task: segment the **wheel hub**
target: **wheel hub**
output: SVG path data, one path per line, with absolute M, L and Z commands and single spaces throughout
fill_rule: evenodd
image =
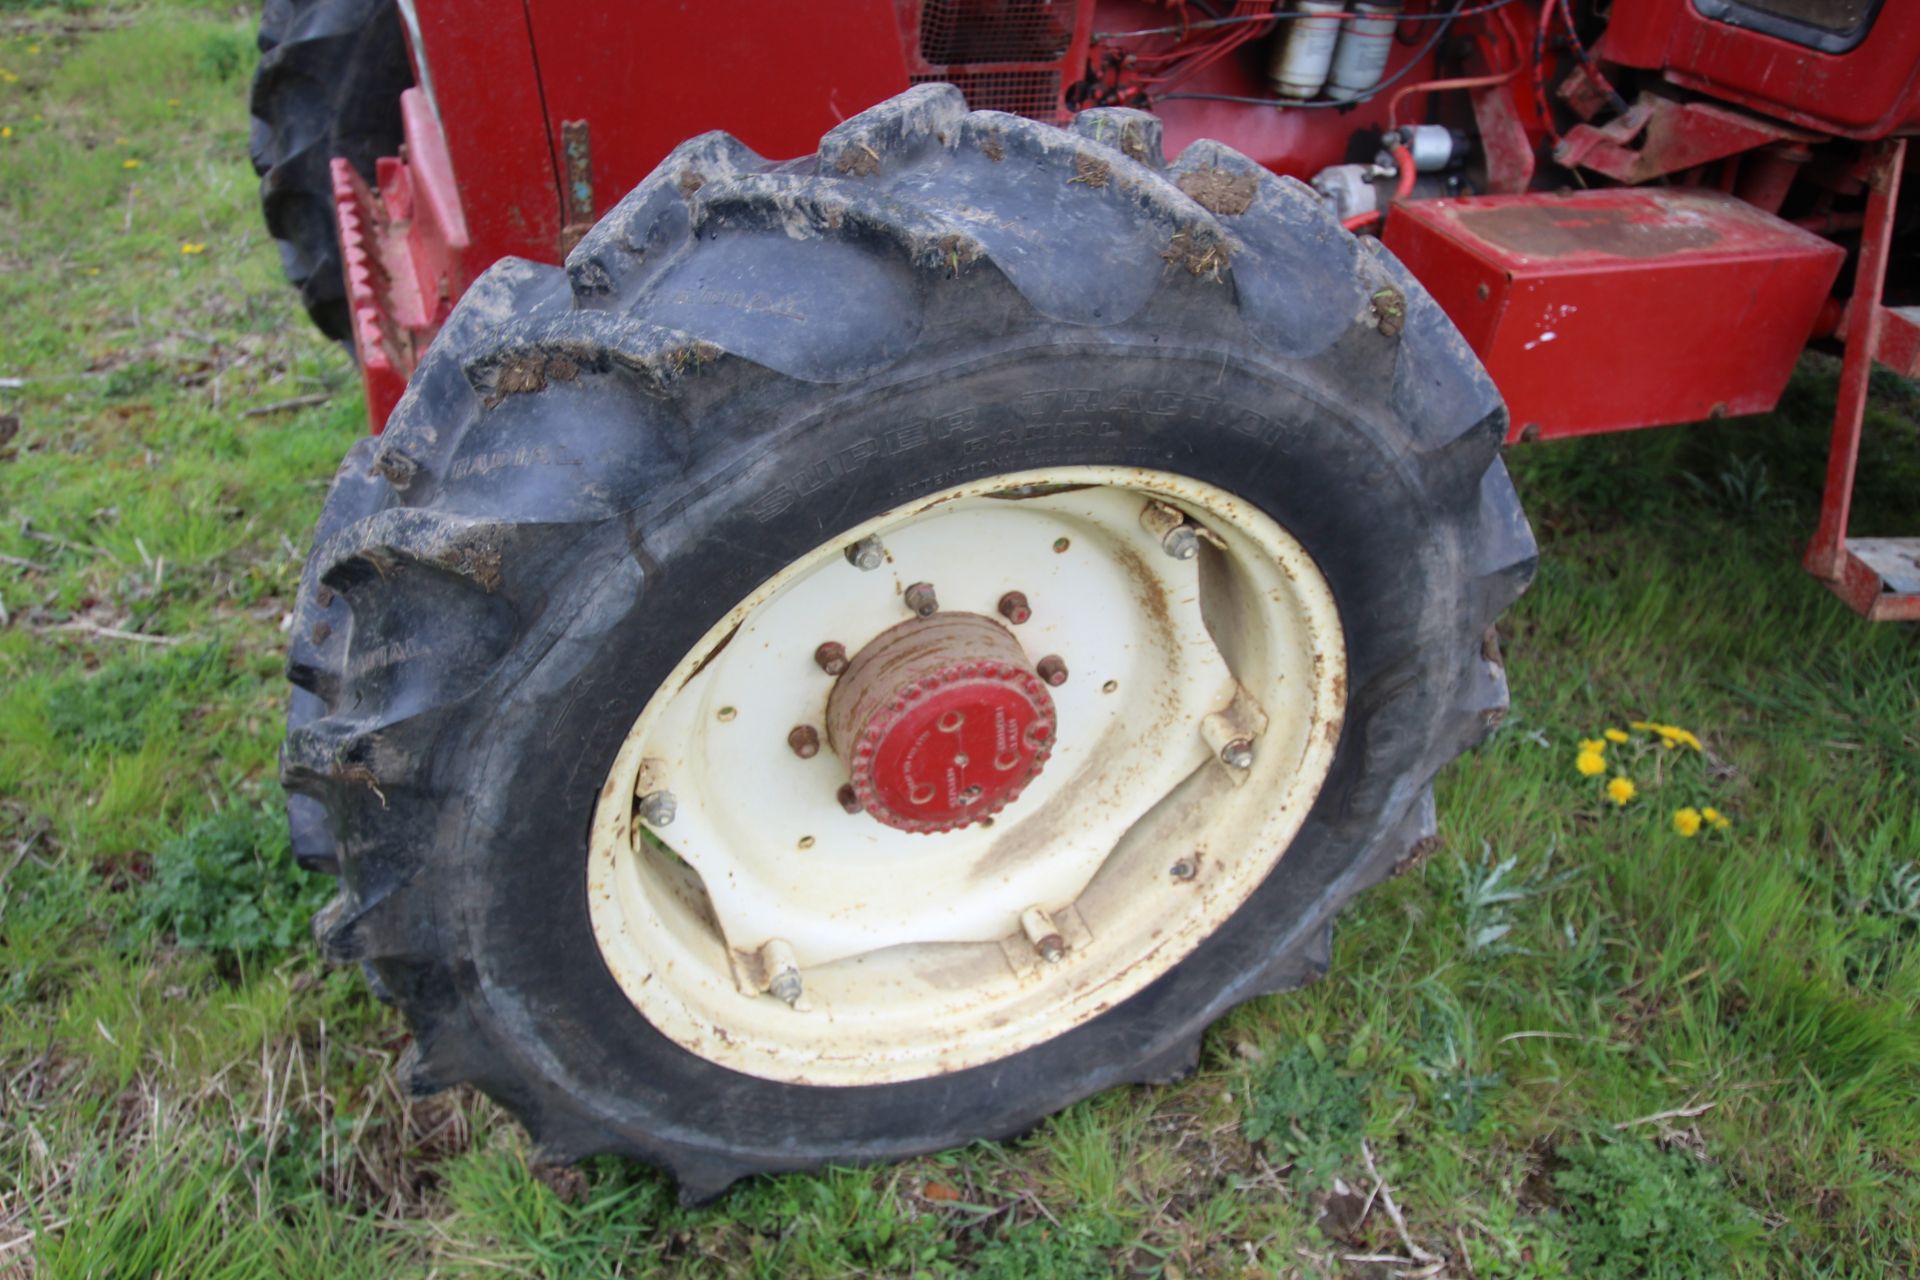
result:
M 1019 644 L 1000 624 L 978 613 L 944 613 L 891 627 L 861 649 L 834 688 L 827 707 L 828 740 L 849 768 L 859 806 L 881 822 L 900 830 L 927 833 L 953 830 L 981 821 L 1009 805 L 1039 773 L 1050 753 L 1057 723 L 1053 700 Z

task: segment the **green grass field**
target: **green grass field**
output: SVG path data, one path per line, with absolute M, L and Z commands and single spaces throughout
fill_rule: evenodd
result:
M 245 148 L 253 14 L 243 8 L 145 5 L 28 9 L 0 0 L 0 584 L 0 1276 L 102 1277 L 763 1275 L 1628 1277 L 1920 1275 L 1920 631 L 1861 623 L 1795 566 L 1815 510 L 1836 367 L 1811 357 L 1773 416 L 1514 452 L 1512 462 L 1544 548 L 1540 579 L 1503 626 L 1515 705 L 1500 734 L 1442 778 L 1442 847 L 1363 899 L 1337 932 L 1333 973 L 1311 989 L 1246 1005 L 1209 1034 L 1201 1072 L 1178 1086 L 1109 1092 L 1027 1136 L 875 1170 L 756 1180 L 693 1212 L 651 1171 L 604 1159 L 574 1171 L 529 1169 L 523 1136 L 497 1107 L 469 1091 L 409 1102 L 388 1073 L 407 1034 L 352 973 L 322 970 L 304 931 L 326 888 L 290 866 L 275 783 L 284 620 L 311 522 L 337 458 L 364 427 L 356 379 L 345 358 L 307 329 L 259 223 Z M 1891 379 L 1875 387 L 1857 532 L 1920 532 L 1920 391 Z M 1583 776 L 1578 744 L 1637 720 L 1685 727 L 1703 751 L 1634 729 Z M 1712 807 L 1728 822 L 1681 835 L 1673 811 Z M 1638 790 L 1623 806 L 1603 789 L 1623 772 Z

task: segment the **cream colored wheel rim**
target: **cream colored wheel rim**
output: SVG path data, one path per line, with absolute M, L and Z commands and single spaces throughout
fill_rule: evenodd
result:
M 1306 551 L 1271 518 L 1219 488 L 1172 474 L 1113 467 L 1071 467 L 996 476 L 896 509 L 815 548 L 744 599 L 684 657 L 639 716 L 606 779 L 590 833 L 589 893 L 593 931 L 611 972 L 647 1021 L 685 1048 L 720 1065 L 768 1080 L 838 1086 L 908 1081 L 987 1063 L 1056 1037 L 1131 996 L 1184 958 L 1250 897 L 1298 832 L 1330 768 L 1345 707 L 1345 653 L 1333 593 Z M 839 641 L 850 654 L 909 616 L 902 593 L 918 581 L 936 585 L 940 609 L 993 616 L 1004 592 L 1024 592 L 1033 616 L 1010 630 L 1030 659 L 1061 655 L 1068 679 L 1050 691 L 1059 719 L 1051 756 L 1026 791 L 988 822 L 934 835 L 896 830 L 836 799 L 848 771 L 827 746 L 805 759 L 788 742 L 794 726 L 821 726 L 834 680 L 813 657 L 821 641 Z M 870 536 L 885 546 L 885 563 L 863 572 L 845 552 Z

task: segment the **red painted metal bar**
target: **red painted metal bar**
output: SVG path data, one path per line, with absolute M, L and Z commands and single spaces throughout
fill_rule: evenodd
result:
M 1920 594 L 1887 592 L 1881 574 L 1848 548 L 1846 536 L 1871 372 L 1879 346 L 1885 317 L 1881 302 L 1907 141 L 1901 137 L 1879 145 L 1869 176 L 1869 196 L 1858 266 L 1847 318 L 1845 349 L 1820 520 L 1803 562 L 1807 570 L 1828 583 L 1849 605 L 1873 621 L 1920 617 Z

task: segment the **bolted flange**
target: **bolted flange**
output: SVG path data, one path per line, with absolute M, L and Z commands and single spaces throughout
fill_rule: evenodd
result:
M 1056 712 L 1045 685 L 1003 623 L 979 614 L 950 612 L 900 623 L 874 639 L 857 654 L 829 697 L 827 712 L 828 741 L 848 767 L 857 804 L 889 827 L 927 833 L 951 830 L 983 820 L 1013 801 L 1038 773 L 1052 748 Z

